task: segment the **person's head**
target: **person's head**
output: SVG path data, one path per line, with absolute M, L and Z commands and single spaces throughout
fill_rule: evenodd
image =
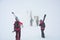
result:
M 17 16 L 15 19 L 17 21 L 19 21 Z
M 43 20 L 41 18 L 40 23 L 43 23 Z

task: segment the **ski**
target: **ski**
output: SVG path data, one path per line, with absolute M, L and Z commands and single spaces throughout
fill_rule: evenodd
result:
M 46 15 L 45 13 L 43 20 L 44 23 L 46 16 Z

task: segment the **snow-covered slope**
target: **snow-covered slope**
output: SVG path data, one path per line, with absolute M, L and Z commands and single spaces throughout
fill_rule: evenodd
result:
M 60 0 L 0 0 L 0 40 L 15 40 L 15 31 L 13 34 L 12 30 L 13 32 L 13 24 L 15 20 L 12 14 L 11 13 L 12 11 L 15 12 L 15 13 L 18 17 L 21 22 L 23 22 L 24 26 L 23 29 L 21 26 L 21 40 L 60 40 Z M 43 15 L 46 14 L 47 14 L 45 22 L 46 24 L 45 34 L 46 38 L 41 38 L 41 31 L 39 26 L 36 26 L 35 21 L 34 22 L 32 27 L 31 27 L 29 22 L 30 20 L 30 11 L 32 11 L 32 15 L 34 19 L 34 16 L 39 16 L 39 19 L 43 19 Z

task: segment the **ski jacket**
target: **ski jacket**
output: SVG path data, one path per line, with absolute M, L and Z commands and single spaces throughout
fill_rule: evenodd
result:
M 20 31 L 21 29 L 21 25 L 24 23 L 17 21 L 15 21 L 14 26 L 14 31 Z
M 45 23 L 42 21 L 41 20 L 39 26 L 41 26 L 41 30 L 44 30 L 45 28 Z

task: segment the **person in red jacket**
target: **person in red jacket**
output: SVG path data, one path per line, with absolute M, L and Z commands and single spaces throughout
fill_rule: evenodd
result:
M 43 38 L 45 38 L 44 29 L 45 31 L 45 23 L 41 20 L 40 20 L 41 32 L 42 39 Z
M 45 13 L 43 20 L 40 20 L 40 22 L 39 26 L 41 26 L 41 34 L 42 38 L 45 38 L 44 29 L 45 31 L 45 25 L 44 21 L 46 17 L 46 15 Z
M 21 36 L 21 25 L 23 25 L 23 23 L 19 21 L 17 17 L 14 19 L 16 20 L 14 24 L 14 32 L 16 32 L 16 40 L 20 40 Z

